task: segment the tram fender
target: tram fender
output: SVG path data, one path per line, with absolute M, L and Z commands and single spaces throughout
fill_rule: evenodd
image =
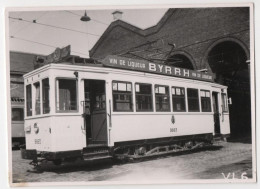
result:
M 74 150 L 70 151 L 64 151 L 54 152 L 50 152 L 42 151 L 40 154 L 41 157 L 44 158 L 48 159 L 49 160 L 61 159 L 66 158 L 70 158 L 81 157 L 82 155 L 82 150 Z
M 34 148 L 33 150 L 21 149 L 21 155 L 22 159 L 28 159 L 33 160 L 37 159 L 37 152 Z

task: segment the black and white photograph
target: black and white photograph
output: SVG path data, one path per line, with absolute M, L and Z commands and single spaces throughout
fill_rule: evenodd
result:
M 116 6 L 7 8 L 5 13 L 6 27 L 6 47 L 8 119 L 8 152 L 9 182 L 11 186 L 24 186 L 142 184 L 207 183 L 256 183 L 255 88 L 254 40 L 254 7 L 252 3 L 237 4 L 206 4 L 183 6 L 166 5 L 158 6 Z

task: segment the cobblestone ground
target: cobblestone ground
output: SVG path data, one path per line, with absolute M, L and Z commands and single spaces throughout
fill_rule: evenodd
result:
M 75 181 L 124 181 L 129 182 L 133 181 L 137 182 L 148 181 L 173 181 L 177 179 L 223 179 L 224 177 L 241 179 L 242 174 L 250 179 L 252 176 L 252 145 L 245 143 L 229 143 L 221 143 L 217 146 L 214 146 L 205 150 L 181 155 L 173 155 L 145 161 L 132 163 L 116 164 L 112 162 L 100 165 L 91 166 L 79 160 L 75 163 L 67 163 L 60 166 L 56 166 L 51 163 L 46 163 L 42 165 L 43 172 L 41 173 L 27 172 L 33 167 L 29 164 L 30 160 L 23 160 L 20 156 L 20 151 L 13 151 L 13 172 L 12 174 L 14 183 L 35 182 L 60 182 L 64 181 L 68 182 Z

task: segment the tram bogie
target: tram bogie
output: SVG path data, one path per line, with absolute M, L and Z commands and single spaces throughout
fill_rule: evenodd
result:
M 25 113 L 26 149 L 40 156 L 57 164 L 64 160 L 81 158 L 88 160 L 116 157 L 133 157 L 150 156 L 156 154 L 164 154 L 192 149 L 203 146 L 212 144 L 214 136 L 227 137 L 230 132 L 227 99 L 227 87 L 215 83 L 135 71 L 121 70 L 95 65 L 48 64 L 25 75 L 25 94 L 26 98 Z

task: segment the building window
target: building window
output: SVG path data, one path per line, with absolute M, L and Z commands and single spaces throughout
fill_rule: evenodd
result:
M 132 84 L 129 82 L 113 81 L 112 85 L 113 93 L 113 110 L 116 111 L 132 111 Z
M 201 104 L 202 112 L 211 112 L 211 104 L 210 91 L 204 90 L 200 90 Z
M 34 83 L 35 91 L 35 115 L 39 115 L 41 112 L 41 104 L 40 99 L 41 101 L 40 96 L 40 83 L 38 82 L 36 83 Z
M 224 112 L 228 112 L 228 106 L 227 99 L 227 95 L 224 93 L 221 94 L 222 100 L 222 111 Z
M 170 111 L 169 93 L 169 87 L 167 86 L 155 85 L 155 93 L 156 107 L 156 111 Z
M 27 85 L 26 88 L 26 115 L 28 116 L 32 116 L 32 89 L 31 85 Z
M 136 111 L 140 111 L 138 112 L 144 111 L 142 112 L 149 111 L 153 111 L 152 90 L 152 85 L 150 84 L 135 84 L 136 103 Z
M 24 121 L 24 109 L 22 108 L 12 108 L 12 121 Z
M 45 79 L 43 79 L 42 82 L 42 90 L 43 106 L 43 114 L 46 114 L 50 112 L 49 99 L 49 89 L 50 91 L 49 83 L 49 79 L 47 78 Z
M 184 112 L 186 111 L 185 102 L 185 89 L 180 87 L 172 87 L 172 97 L 173 111 L 176 112 Z
M 77 110 L 77 87 L 76 80 L 64 79 L 57 79 L 57 94 L 56 109 L 61 112 L 63 111 L 67 112 L 69 111 L 73 111 Z
M 187 89 L 188 105 L 188 111 L 191 112 L 198 112 L 200 111 L 199 106 L 198 90 L 199 89 L 193 89 L 189 88 Z

